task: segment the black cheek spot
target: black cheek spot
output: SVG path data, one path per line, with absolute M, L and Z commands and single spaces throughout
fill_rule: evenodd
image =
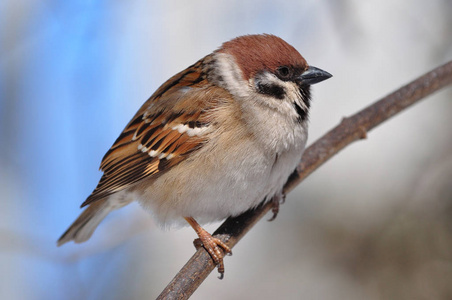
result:
M 285 95 L 285 91 L 284 88 L 278 85 L 274 84 L 258 83 L 257 86 L 257 91 L 262 94 L 266 94 L 267 95 L 272 96 L 278 99 L 284 99 Z

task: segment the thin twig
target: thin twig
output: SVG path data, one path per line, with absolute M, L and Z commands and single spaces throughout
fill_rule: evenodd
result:
M 313 144 L 304 152 L 301 162 L 289 179 L 284 188 L 285 193 L 289 192 L 316 169 L 330 158 L 348 145 L 357 140 L 366 138 L 367 132 L 388 119 L 421 99 L 452 83 L 452 60 L 422 76 L 352 116 L 343 119 L 339 125 L 331 130 Z M 196 252 L 163 291 L 157 299 L 188 299 L 215 267 L 209 255 L 203 248 L 199 248 Z M 214 232 L 231 248 L 250 230 L 252 226 L 264 216 L 271 208 L 271 202 L 234 218 L 229 218 Z

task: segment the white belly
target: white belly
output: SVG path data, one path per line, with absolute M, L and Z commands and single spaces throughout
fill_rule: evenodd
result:
M 288 177 L 294 169 L 299 161 L 306 141 L 302 140 L 295 146 L 279 154 L 276 160 L 276 153 L 271 154 L 255 147 L 251 142 L 247 145 L 237 145 L 221 155 L 214 153 L 207 154 L 202 152 L 191 160 L 184 161 L 175 166 L 171 176 L 164 174 L 147 187 L 144 193 L 137 196 L 140 203 L 155 216 L 160 225 L 167 227 L 186 225 L 183 217 L 193 217 L 200 223 L 206 223 L 216 221 L 241 214 L 251 208 L 255 207 L 265 199 L 269 199 L 281 190 Z M 203 163 L 199 164 L 200 156 Z

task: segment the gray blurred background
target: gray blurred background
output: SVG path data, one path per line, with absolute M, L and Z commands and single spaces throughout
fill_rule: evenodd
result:
M 299 50 L 309 63 L 333 73 L 334 78 L 315 86 L 309 144 L 314 141 L 341 120 L 427 71 L 452 59 L 452 2 L 444 0 L 419 1 L 139 1 L 46 1 L 2 0 L 0 7 L 0 299 L 154 299 L 195 251 L 191 243 L 196 234 L 189 228 L 166 232 L 157 228 L 148 214 L 135 204 L 114 213 L 105 220 L 87 243 L 56 248 L 56 239 L 80 213 L 79 206 L 95 187 L 101 174 L 98 170 L 101 158 L 142 103 L 168 78 L 218 47 L 222 42 L 243 34 L 270 33 L 280 36 Z M 304 181 L 288 198 L 275 222 L 262 221 L 234 248 L 234 256 L 225 258 L 226 278 L 220 282 L 213 273 L 194 295 L 196 299 L 452 299 L 452 143 L 451 126 L 452 92 L 450 88 L 428 98 L 372 131 L 366 140 L 351 145 Z M 211 232 L 219 225 L 206 226 Z

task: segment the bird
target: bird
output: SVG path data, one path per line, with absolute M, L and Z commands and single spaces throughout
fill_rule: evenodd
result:
M 140 108 L 101 160 L 100 169 L 103 173 L 97 186 L 80 207 L 87 207 L 59 239 L 58 246 L 71 241 L 78 243 L 88 240 L 102 220 L 112 211 L 136 201 L 155 218 L 156 222 L 164 228 L 180 227 L 189 224 L 195 231 L 199 242 L 210 255 L 222 278 L 224 273 L 223 255 L 232 253 L 229 246 L 206 231 L 201 225 L 237 216 L 267 201 L 272 201 L 274 218 L 284 197 L 283 186 L 300 161 L 308 136 L 308 120 L 311 103 L 310 86 L 332 77 L 330 73 L 310 65 L 296 49 L 281 38 L 271 34 L 253 34 L 240 36 L 223 43 L 219 48 L 164 82 Z

